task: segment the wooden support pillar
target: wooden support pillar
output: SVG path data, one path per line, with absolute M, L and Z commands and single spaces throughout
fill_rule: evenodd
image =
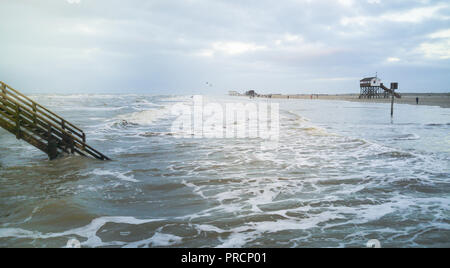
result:
M 70 139 L 69 145 L 70 149 L 70 153 L 73 154 L 75 154 L 75 147 L 74 140 L 72 139 Z
M 51 138 L 48 142 L 48 155 L 50 160 L 53 160 L 57 158 L 58 157 L 57 142 L 55 139 Z
M 82 132 L 82 141 L 83 139 L 82 149 L 85 150 L 86 148 L 85 149 L 86 140 L 86 136 L 84 132 Z
M 391 98 L 392 96 L 391 105 L 391 117 L 393 117 L 394 111 L 394 106 L 395 94 L 395 90 L 398 89 L 398 83 L 394 82 L 392 82 L 390 87 L 391 91 Z
M 50 160 L 53 160 L 57 158 L 58 156 L 58 147 L 57 142 L 54 137 L 53 139 L 52 130 L 52 128 L 49 124 L 48 129 L 48 131 L 47 136 L 48 134 L 47 143 L 47 153 L 48 155 Z
M 393 117 L 394 111 L 394 101 L 395 97 L 394 94 L 390 94 L 392 95 L 391 106 L 391 117 Z

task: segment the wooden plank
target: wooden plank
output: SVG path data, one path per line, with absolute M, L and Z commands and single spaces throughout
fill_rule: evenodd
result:
M 47 148 L 46 144 L 45 144 L 31 136 L 26 133 L 22 133 L 21 139 L 22 139 L 47 154 Z M 0 126 L 6 130 L 13 134 L 15 134 L 15 126 L 7 121 L 0 117 Z
M 396 92 L 391 90 L 391 89 L 386 88 L 383 84 L 381 84 L 381 88 L 387 92 L 394 95 L 395 97 L 400 98 L 401 98 L 401 95 Z
M 21 138 L 20 119 L 20 106 L 16 106 L 16 112 L 15 116 L 16 124 L 16 138 L 19 139 Z
M 53 120 L 56 122 L 60 121 L 65 119 L 61 117 L 55 113 L 45 107 L 34 101 L 28 97 L 16 90 L 11 87 L 5 83 L 3 82 L 1 82 L 6 91 L 7 90 L 14 92 L 17 95 L 30 102 L 29 104 L 25 102 L 23 102 L 31 107 L 33 106 L 31 105 L 35 105 L 49 114 L 55 117 L 60 120 Z M 82 130 L 73 124 L 69 122 L 67 122 L 71 127 L 79 131 L 79 132 L 83 132 Z M 41 113 L 46 114 L 42 110 Z M 51 116 L 48 117 L 51 118 Z
M 58 141 L 59 139 L 53 135 L 50 137 L 43 137 L 41 133 L 39 133 L 39 129 L 33 126 L 32 122 L 24 118 L 20 118 L 20 120 L 24 122 L 21 124 L 22 130 L 21 129 L 21 134 L 23 134 L 25 130 L 26 130 L 35 135 L 39 137 L 47 142 L 50 140 L 54 140 L 59 143 Z M 1 114 L 10 120 L 10 122 L 15 122 L 15 117 L 2 112 L 0 112 L 0 114 Z M 49 153 L 49 159 L 53 159 L 58 156 L 54 154 L 47 148 L 46 153 Z M 71 152 L 67 150 L 68 149 L 58 145 L 57 148 L 61 150 L 61 151 L 69 154 Z M 46 133 L 46 131 L 42 131 L 42 129 L 40 129 L 42 133 Z M 27 133 L 27 135 L 32 137 L 32 136 Z M 23 135 L 19 136 L 22 138 Z M 46 146 L 49 147 L 48 143 Z M 35 140 L 39 140 L 35 138 L 34 136 Z M 15 128 L 17 129 L 17 125 Z
M 3 116 L 2 127 L 15 134 L 18 139 L 23 139 L 47 153 L 52 160 L 57 156 L 55 152 L 59 149 L 63 152 L 71 153 L 75 153 L 86 156 L 86 153 L 97 159 L 104 160 L 111 160 L 87 144 L 86 143 L 86 134 L 79 128 L 42 106 L 27 97 L 4 83 L 0 82 L 1 84 L 0 113 Z M 34 135 L 47 142 L 46 146 L 45 144 L 32 136 Z
M 75 146 L 78 148 L 82 151 L 84 151 L 95 158 L 102 160 L 110 160 L 110 159 L 96 150 L 90 146 L 74 137 L 71 137 L 74 143 L 74 148 Z M 37 119 L 38 123 L 34 126 L 40 129 L 46 131 L 43 129 L 48 129 L 48 126 L 52 126 L 54 128 L 52 132 L 53 134 L 58 136 L 60 139 L 64 138 L 64 135 L 71 135 L 65 132 L 57 126 L 54 125 L 47 121 L 48 122 L 43 122 Z M 22 116 L 23 114 L 29 118 L 32 116 L 25 112 L 22 112 Z M 12 108 L 15 106 L 11 104 L 7 104 Z M 30 111 L 25 108 L 25 109 L 28 113 Z M 45 136 L 41 138 L 45 139 Z M 40 119 L 39 115 L 38 118 Z M 32 122 L 27 122 L 30 123 Z
M 58 116 L 58 120 L 48 114 L 40 110 L 43 109 L 49 111 L 49 110 L 42 106 L 29 99 L 28 100 L 33 103 L 30 103 L 26 102 L 21 98 L 20 98 L 16 95 L 11 93 L 10 91 L 6 90 L 6 94 L 2 92 L 9 100 L 15 103 L 20 103 L 24 104 L 32 109 L 32 110 L 36 110 L 36 114 L 42 118 L 44 118 L 48 121 L 52 122 L 55 125 L 61 125 L 61 120 L 65 120 Z M 65 121 L 71 126 L 71 128 L 65 127 L 67 128 L 73 133 L 81 138 L 83 137 L 83 131 L 75 126 L 69 122 Z M 38 108 L 40 107 L 41 109 Z
M 28 116 L 30 118 L 34 118 L 35 115 L 37 119 L 39 119 L 46 124 L 42 125 L 45 127 L 48 125 L 50 125 L 61 132 L 65 132 L 61 127 L 51 122 L 38 114 L 33 114 L 33 112 L 27 108 L 21 105 L 14 100 L 10 98 L 8 97 L 10 96 L 5 96 L 8 101 L 10 101 L 10 103 L 8 103 L 7 101 L 6 106 L 15 109 L 16 106 L 20 106 L 22 110 L 23 111 L 27 113 L 22 113 Z M 74 137 L 72 138 L 76 139 L 78 138 Z

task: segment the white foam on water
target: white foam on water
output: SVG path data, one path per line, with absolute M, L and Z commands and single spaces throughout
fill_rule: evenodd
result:
M 188 235 L 188 239 L 167 232 L 162 228 L 148 227 L 133 242 L 123 242 L 121 237 L 137 234 L 126 227 L 134 218 L 100 218 L 86 226 L 60 233 L 43 233 L 17 228 L 0 228 L 0 237 L 5 238 L 13 237 L 39 239 L 78 236 L 84 238 L 83 246 L 98 246 L 157 247 L 184 246 L 194 239 L 208 239 L 211 234 L 213 242 L 204 246 L 235 247 L 266 246 L 274 241 L 275 245 L 307 246 L 318 241 L 333 241 L 334 245 L 344 246 L 378 232 L 395 242 L 395 237 L 408 236 L 405 240 L 412 245 L 429 230 L 450 230 L 447 220 L 450 209 L 449 199 L 445 195 L 448 188 L 449 156 L 396 146 L 403 143 L 424 142 L 424 133 L 415 135 L 414 125 L 399 129 L 398 125 L 370 125 L 369 130 L 378 130 L 384 139 L 374 139 L 352 130 L 338 134 L 331 133 L 340 129 L 324 123 L 313 122 L 294 111 L 280 114 L 280 142 L 277 148 L 262 149 L 256 139 L 200 139 L 184 141 L 172 137 L 169 129 L 165 129 L 170 108 L 165 102 L 161 105 L 133 97 L 127 101 L 127 113 L 119 116 L 111 110 L 111 117 L 96 125 L 109 124 L 109 128 L 99 131 L 93 123 L 89 128 L 97 141 L 103 141 L 116 134 L 120 146 L 105 149 L 118 154 L 130 152 L 149 153 L 146 149 L 161 148 L 162 154 L 152 154 L 152 165 L 158 165 L 157 171 L 146 171 L 147 166 L 138 164 L 130 153 L 130 161 L 150 179 L 134 184 L 121 182 L 137 182 L 127 166 L 128 160 L 123 164 L 119 161 L 113 170 L 97 169 L 78 175 L 97 178 L 86 181 L 85 186 L 73 180 L 74 188 L 100 192 L 104 189 L 111 190 L 102 198 L 104 202 L 119 200 L 111 185 L 131 186 L 133 202 L 120 204 L 127 209 L 140 209 L 142 204 L 156 207 L 169 206 L 164 212 L 194 228 L 199 234 Z M 144 185 L 152 192 L 152 179 L 158 179 L 162 175 L 186 186 L 182 191 L 165 192 L 159 197 L 140 195 L 138 199 L 133 196 Z M 125 223 L 113 242 L 104 242 L 97 233 L 106 223 L 115 221 Z M 332 238 L 336 231 L 338 235 L 348 236 L 344 241 L 337 241 Z M 113 124 L 125 120 L 129 124 L 119 128 Z M 167 98 L 169 102 L 186 101 L 186 98 Z M 26 150 L 26 146 L 15 146 L 14 150 Z M 232 122 L 224 127 L 233 127 L 239 122 Z M 422 217 L 427 218 L 419 224 L 414 223 Z M 300 237 L 285 237 L 292 232 Z M 158 185 L 164 186 L 164 182 L 158 181 Z M 348 127 L 355 127 L 352 122 Z M 238 98 L 237 102 L 245 101 Z
M 156 247 L 165 247 L 177 245 L 181 243 L 183 239 L 181 237 L 170 234 L 163 233 L 159 232 L 155 232 L 155 233 L 151 238 L 135 242 L 130 243 L 123 247 L 127 248 Z
M 209 227 L 202 226 L 203 230 L 213 230 L 220 233 L 226 233 L 231 232 L 231 235 L 225 239 L 220 239 L 222 244 L 217 247 L 222 248 L 233 248 L 246 247 L 248 243 L 252 242 L 263 237 L 267 234 L 271 234 L 283 231 L 291 231 L 306 230 L 317 227 L 321 223 L 336 219 L 341 219 L 343 217 L 331 212 L 324 212 L 320 214 L 304 220 L 293 220 L 289 219 L 283 220 L 259 222 L 254 222 L 246 223 L 242 226 L 227 230 L 214 229 L 213 227 Z
M 395 140 L 419 140 L 421 137 L 418 135 L 414 133 L 410 134 L 406 134 L 397 136 L 394 137 Z
M 184 102 L 188 101 L 192 99 L 192 96 L 171 96 L 169 97 L 164 97 L 160 98 L 161 101 L 166 102 Z
M 50 95 L 31 95 L 30 98 L 34 98 L 53 99 L 67 99 L 71 100 L 76 99 L 122 99 L 129 97 L 137 96 L 138 95 L 130 94 L 119 95 L 103 94 L 83 94 L 63 95 L 54 95 L 48 94 Z
M 41 238 L 42 234 L 38 232 L 34 231 L 30 231 L 18 228 L 0 228 L 0 237 L 3 238 L 32 238 L 34 239 Z
M 198 195 L 205 199 L 207 199 L 207 198 L 203 193 L 201 190 L 202 188 L 192 183 L 187 182 L 186 180 L 182 180 L 182 182 L 180 182 L 188 187 L 193 188 L 193 192 Z
M 87 240 L 81 242 L 81 245 L 87 247 L 121 246 L 128 244 L 121 241 L 103 242 L 101 238 L 97 235 L 100 229 L 108 223 L 140 225 L 158 221 L 162 219 L 152 219 L 142 220 L 131 217 L 101 217 L 95 219 L 89 224 L 85 226 L 58 233 L 43 233 L 35 231 L 30 231 L 19 228 L 0 228 L 0 238 L 16 238 L 39 239 L 46 239 L 77 236 L 85 238 Z
M 146 110 L 129 114 L 121 115 L 117 117 L 118 119 L 123 120 L 132 124 L 136 124 L 146 126 L 146 125 L 150 125 L 157 121 L 158 120 L 170 115 L 170 108 L 168 107 L 164 107 L 166 108 L 156 109 Z
M 85 175 L 107 176 L 111 176 L 119 179 L 123 181 L 134 182 L 139 182 L 139 180 L 134 179 L 134 175 L 130 175 L 126 176 L 127 172 L 118 172 L 100 169 L 96 169 L 91 172 Z
M 77 106 L 73 106 L 71 107 L 66 107 L 60 108 L 57 110 L 64 111 L 90 111 L 94 112 L 99 111 L 116 111 L 128 108 L 124 106 L 118 107 L 95 107 Z

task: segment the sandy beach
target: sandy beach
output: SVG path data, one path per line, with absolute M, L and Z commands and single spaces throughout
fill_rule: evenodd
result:
M 438 106 L 445 108 L 450 108 L 450 93 L 403 93 L 401 99 L 396 99 L 395 101 L 396 103 L 416 105 L 416 98 L 419 97 L 419 105 Z M 318 95 L 313 95 L 312 98 L 314 100 L 338 100 L 358 102 L 379 103 L 388 103 L 392 100 L 390 98 L 386 99 L 360 99 L 358 94 L 344 94 L 334 95 L 320 94 Z M 272 98 L 295 99 L 311 99 L 311 95 L 302 94 L 296 95 L 282 95 L 278 94 L 276 95 L 272 95 Z

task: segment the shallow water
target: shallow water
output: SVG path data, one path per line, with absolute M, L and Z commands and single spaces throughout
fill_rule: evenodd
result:
M 117 96 L 95 95 L 53 96 L 32 97 L 85 130 L 90 144 L 112 158 L 111 163 L 76 157 L 67 157 L 49 162 L 42 153 L 0 129 L 0 247 L 64 247 L 69 239 L 76 238 L 87 247 L 364 247 L 369 239 L 378 239 L 384 247 L 450 247 L 450 109 L 424 106 L 396 105 L 394 121 L 389 116 L 390 105 L 313 100 L 280 100 L 280 139 L 277 147 L 262 146 L 262 139 L 210 139 L 178 138 L 170 131 L 174 118 L 170 108 L 180 102 L 188 104 L 193 100 L 189 97 L 123 95 Z M 269 100 L 207 97 L 206 102 L 265 102 Z

